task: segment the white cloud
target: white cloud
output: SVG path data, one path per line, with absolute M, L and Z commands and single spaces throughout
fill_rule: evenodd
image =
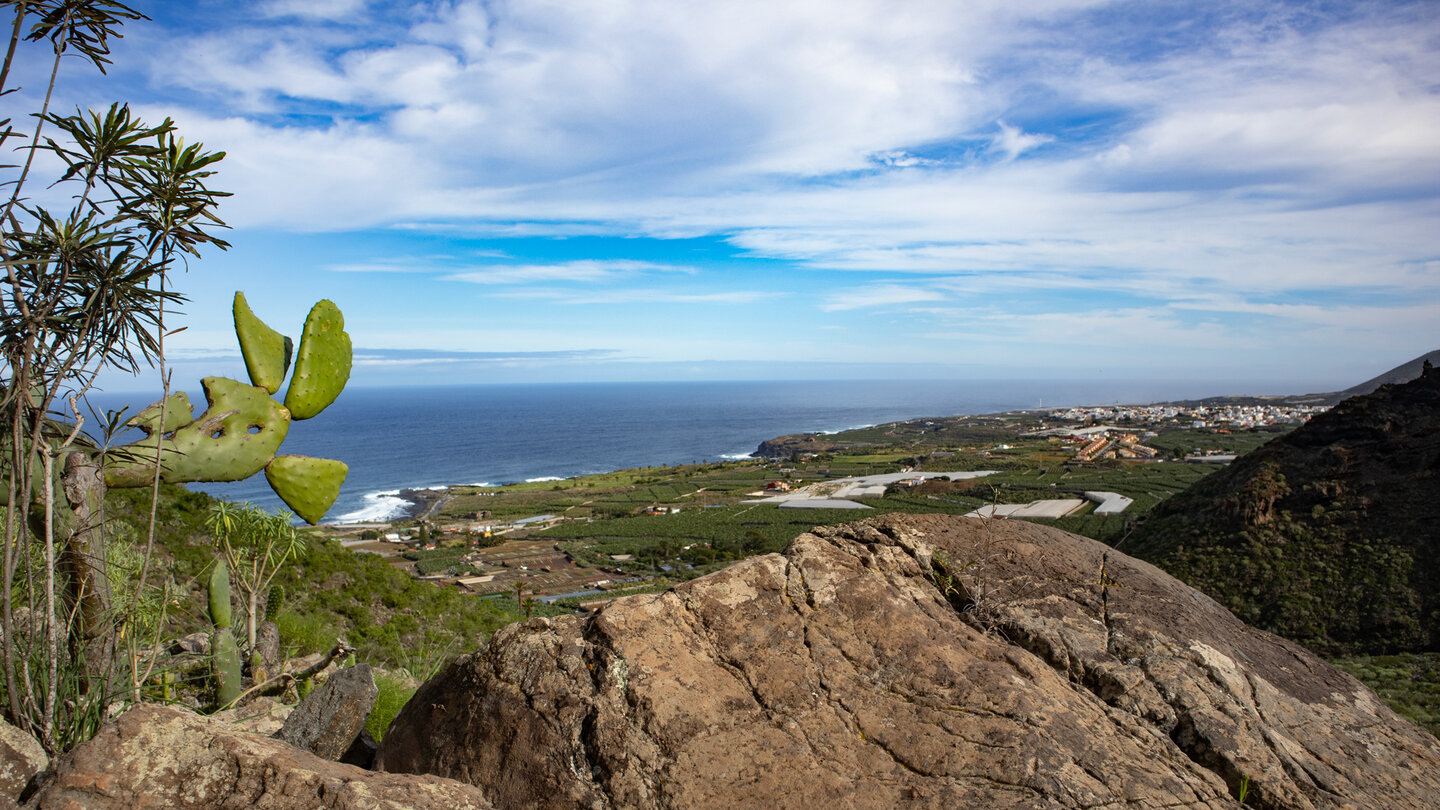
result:
M 185 30 L 157 56 L 156 81 L 183 81 L 189 112 L 166 104 L 186 132 L 229 152 L 216 185 L 238 193 L 221 211 L 231 224 L 299 230 L 347 230 L 389 225 L 415 232 L 478 235 L 723 236 L 741 251 L 798 265 L 777 271 L 776 292 L 793 291 L 783 273 L 849 273 L 818 306 L 828 313 L 1019 296 L 1085 294 L 1146 302 L 1118 318 L 1062 320 L 1070 335 L 1145 333 L 1173 341 L 1233 340 L 1204 318 L 1249 315 L 1302 331 L 1333 323 L 1366 335 L 1390 312 L 1413 336 L 1415 317 L 1439 297 L 1440 104 L 1438 22 L 1423 6 L 1358 5 L 1346 16 L 1291 25 L 1289 6 L 1234 4 L 1212 18 L 1178 19 L 1172 34 L 1193 42 L 1156 41 L 1110 4 L 1099 2 L 744 2 L 686 5 L 656 0 L 498 4 L 457 0 L 373 14 L 358 28 L 306 22 L 197 36 Z M 459 259 L 435 263 L 449 279 L 516 288 L 503 294 L 572 303 L 746 303 L 752 291 L 621 289 L 680 269 L 601 262 L 466 265 Z M 1014 309 L 985 329 L 1068 345 L 1066 332 Z M 408 264 L 377 259 L 334 268 L 398 272 Z M 1347 306 L 1335 301 L 1379 290 L 1370 304 Z M 565 285 L 614 286 L 577 294 Z
M 539 299 L 567 305 L 601 305 L 678 304 L 713 305 L 740 305 L 784 297 L 786 293 L 773 291 L 735 290 L 715 292 L 688 293 L 642 288 L 628 288 L 607 291 L 578 293 L 574 292 L 548 289 L 533 289 L 495 294 L 498 298 Z
M 366 9 L 366 0 L 267 0 L 258 5 L 258 10 L 262 15 L 274 17 L 296 17 L 326 20 L 340 20 L 353 19 Z
M 1055 140 L 1053 136 L 1042 134 L 1026 134 L 1020 128 L 1008 125 L 1003 121 L 997 121 L 998 131 L 992 140 L 993 146 L 1003 151 L 1009 160 L 1013 160 L 1023 153 Z
M 879 284 L 835 292 L 827 296 L 821 306 L 824 311 L 839 311 L 941 300 L 945 297 L 936 291 L 898 284 Z
M 445 275 L 444 280 L 490 285 L 504 285 L 572 281 L 592 283 L 651 273 L 694 273 L 693 269 L 656 263 L 626 260 L 599 261 L 584 260 L 559 264 L 539 265 L 497 265 Z

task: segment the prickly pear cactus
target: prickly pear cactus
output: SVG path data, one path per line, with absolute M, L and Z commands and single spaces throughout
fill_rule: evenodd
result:
M 211 636 L 212 673 L 216 687 L 216 704 L 221 707 L 229 706 L 239 699 L 242 692 L 242 659 L 231 629 L 232 614 L 228 570 L 223 560 L 216 560 L 208 586 L 208 600 L 210 616 L 214 626 Z
M 249 306 L 242 291 L 236 291 L 233 304 L 233 315 L 235 327 L 251 382 L 271 394 L 278 391 L 289 369 L 293 346 L 292 340 L 268 326 L 255 315 Z
M 202 382 L 209 406 L 203 415 L 176 428 L 167 407 L 166 426 L 157 425 L 158 409 L 152 404 L 128 423 L 146 433 L 146 438 L 108 453 L 105 471 L 107 485 L 119 487 L 147 485 L 151 480 L 158 445 L 162 479 L 168 483 L 238 481 L 258 473 L 273 457 L 288 433 L 291 414 L 259 388 L 222 377 L 206 377 Z M 188 400 L 182 412 L 189 418 Z
M 253 386 L 223 377 L 207 377 L 203 381 L 208 407 L 200 417 L 193 417 L 189 399 L 182 392 L 165 399 L 163 420 L 159 401 L 140 412 L 126 424 L 143 432 L 146 438 L 105 453 L 105 478 L 109 487 L 147 486 L 153 479 L 158 457 L 162 479 L 169 483 L 230 481 L 243 480 L 265 468 L 271 487 L 300 517 L 313 524 L 319 521 L 333 503 L 349 470 L 341 461 L 275 455 L 287 435 L 292 419 L 312 418 L 333 403 L 348 381 L 352 360 L 351 338 L 344 330 L 343 316 L 334 303 L 323 299 L 312 308 L 305 323 L 284 406 L 270 397 L 280 388 L 290 364 L 291 340 L 263 323 L 250 308 L 242 292 L 236 292 L 233 309 L 237 334 Z
M 207 585 L 208 611 L 213 625 L 218 628 L 230 629 L 232 622 L 232 608 L 228 569 L 223 560 L 217 559 L 213 567 L 210 579 Z
M 296 514 L 313 524 L 319 520 L 338 496 L 339 490 L 348 473 L 348 466 L 339 461 L 291 455 L 275 457 L 266 467 L 266 477 L 272 488 Z
M 299 350 L 295 363 L 295 371 L 285 398 L 285 405 L 295 419 L 306 419 L 317 415 L 332 403 L 343 389 L 350 375 L 352 360 L 352 347 L 350 337 L 344 330 L 343 316 L 337 306 L 328 300 L 322 300 L 313 307 L 306 320 Z

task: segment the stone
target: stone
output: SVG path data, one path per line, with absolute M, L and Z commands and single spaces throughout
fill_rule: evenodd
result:
M 364 663 L 340 670 L 331 675 L 294 708 L 276 737 L 297 747 L 311 752 L 325 759 L 336 761 L 349 749 L 362 730 L 378 692 L 370 666 Z
M 1268 808 L 1440 807 L 1440 742 L 1385 708 L 1362 684 L 1294 644 L 1246 626 L 1213 601 L 1160 571 L 1085 538 L 1029 523 L 940 516 L 894 515 L 803 534 L 784 553 L 755 557 L 659 594 L 620 598 L 590 615 L 535 619 L 509 627 L 423 685 L 391 725 L 377 755 L 376 770 L 437 774 L 479 785 L 496 807 L 587 808 L 1157 807 L 1232 808 L 1239 795 Z
M 41 744 L 25 732 L 0 718 L 0 803 L 6 799 L 17 800 L 36 776 L 48 767 L 49 758 Z
M 175 639 L 170 648 L 170 653 L 177 655 L 185 654 L 198 655 L 210 655 L 210 632 L 197 632 Z
M 443 778 L 375 773 L 323 759 L 275 739 L 240 731 L 226 724 L 173 707 L 142 704 L 101 728 L 96 737 L 57 758 L 52 774 L 25 807 L 29 810 L 133 810 L 150 806 L 182 810 L 420 810 L 425 808 L 487 810 L 492 807 L 475 787 Z
M 279 732 L 295 707 L 273 697 L 262 696 L 246 700 L 236 707 L 213 713 L 210 717 L 218 721 L 227 723 L 237 730 L 258 734 L 274 736 Z

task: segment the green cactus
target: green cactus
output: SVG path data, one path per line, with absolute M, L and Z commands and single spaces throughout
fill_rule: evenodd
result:
M 242 291 L 236 291 L 233 304 L 233 316 L 235 327 L 251 382 L 271 394 L 278 391 L 289 369 L 293 347 L 291 339 L 281 334 L 267 325 L 256 316 L 250 308 Z
M 264 469 L 275 493 L 308 523 L 317 523 L 333 503 L 349 470 L 341 461 L 275 455 L 287 435 L 292 419 L 312 418 L 331 404 L 343 389 L 350 375 L 352 351 L 340 309 L 326 299 L 314 305 L 307 318 L 294 365 L 294 374 L 283 406 L 269 395 L 277 392 L 290 365 L 291 341 L 262 322 L 250 308 L 242 292 L 236 292 L 233 307 L 236 331 L 253 386 L 223 377 L 204 378 L 207 411 L 195 418 L 185 393 L 172 394 L 164 403 L 164 421 L 160 420 L 161 402 L 147 407 L 126 423 L 144 432 L 145 439 L 106 452 L 104 459 L 105 481 L 111 487 L 133 487 L 151 484 L 158 455 L 162 479 L 168 483 L 234 481 L 247 478 Z
M 283 585 L 274 585 L 268 591 L 265 604 L 265 617 L 271 621 L 275 620 L 283 606 L 285 597 L 285 589 Z
M 242 692 L 242 659 L 231 629 L 232 613 L 228 569 L 223 560 L 216 560 L 207 589 L 209 611 L 214 628 L 211 635 L 211 659 L 212 673 L 216 687 L 216 702 L 219 707 L 228 707 L 238 700 Z
M 316 523 L 325 513 L 338 495 L 339 490 L 348 473 L 348 467 L 341 461 L 290 455 L 284 455 L 273 458 L 265 469 L 266 477 L 272 488 L 296 514 L 312 524 Z
M 213 625 L 218 628 L 229 629 L 232 625 L 232 611 L 230 585 L 228 569 L 223 560 L 217 559 L 207 586 L 208 610 Z
M 328 300 L 322 300 L 314 306 L 307 317 L 295 363 L 295 371 L 285 397 L 285 405 L 295 419 L 306 419 L 317 415 L 332 403 L 343 389 L 350 375 L 352 360 L 351 338 L 344 330 L 344 318 L 337 306 Z
M 107 453 L 106 484 L 116 487 L 142 486 L 151 482 L 158 444 L 163 481 L 170 483 L 243 480 L 261 471 L 274 455 L 288 433 L 291 415 L 260 388 L 222 377 L 207 377 L 202 382 L 209 407 L 201 416 L 178 428 L 157 429 L 158 407 L 152 404 L 127 423 L 147 434 L 146 438 Z M 174 425 L 167 406 L 166 426 Z

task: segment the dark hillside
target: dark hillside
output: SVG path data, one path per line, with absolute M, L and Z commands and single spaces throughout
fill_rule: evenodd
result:
M 1204 479 L 1158 507 L 1124 546 L 1126 552 L 1153 562 L 1222 602 L 1243 620 L 1332 654 L 1440 650 L 1440 457 L 1440 370 L 1426 368 L 1420 377 L 1403 385 L 1384 385 L 1368 395 L 1354 397 Z

